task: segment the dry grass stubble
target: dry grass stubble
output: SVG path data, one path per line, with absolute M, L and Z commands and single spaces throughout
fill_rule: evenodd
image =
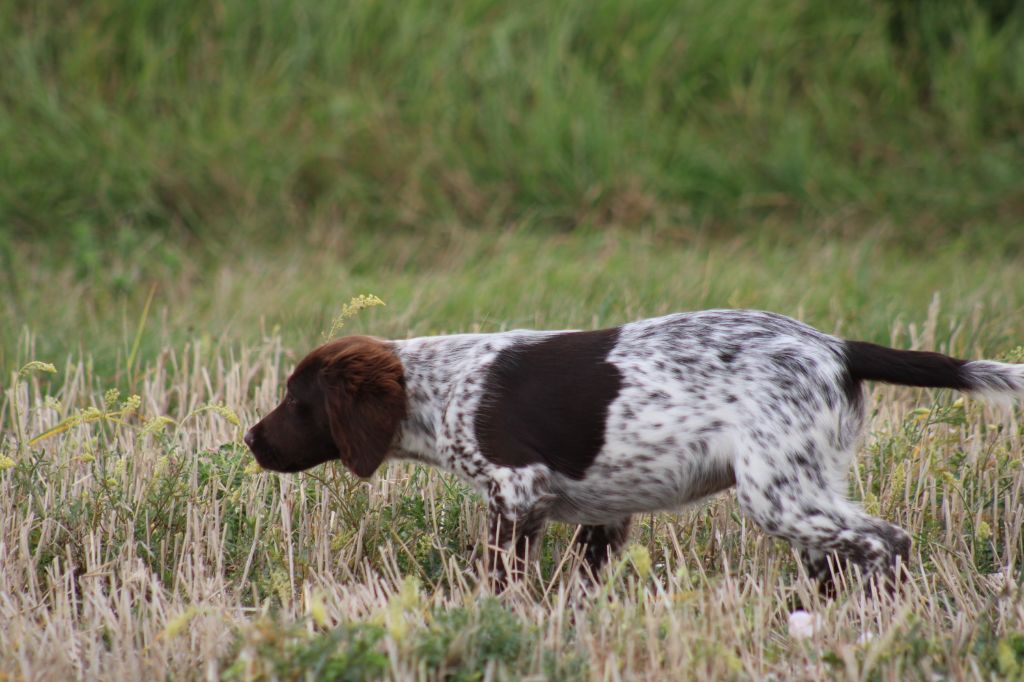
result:
M 53 377 L 30 371 L 10 378 L 2 403 L 0 509 L 0 679 L 96 679 L 213 678 L 250 679 L 503 679 L 804 678 L 985 678 L 1022 672 L 1024 608 L 1019 587 L 1024 474 L 1019 413 L 1007 414 L 945 394 L 882 386 L 874 390 L 870 432 L 852 476 L 853 493 L 874 511 L 906 528 L 915 538 L 910 582 L 898 600 L 871 599 L 856 578 L 836 602 L 821 602 L 789 551 L 740 517 L 731 493 L 695 509 L 643 518 L 624 559 L 613 565 L 598 595 L 583 599 L 573 590 L 574 558 L 567 554 L 572 528 L 552 529 L 529 579 L 498 598 L 478 587 L 475 561 L 483 534 L 482 504 L 449 478 L 409 465 L 392 465 L 366 485 L 330 466 L 294 478 L 255 471 L 239 440 L 243 427 L 272 407 L 291 360 L 278 339 L 269 338 L 259 345 L 210 357 L 197 342 L 182 350 L 168 349 L 138 373 L 138 404 L 106 391 L 86 360 L 66 363 Z M 795 639 L 787 635 L 787 615 L 798 604 L 823 618 L 811 638 Z M 91 404 L 101 416 L 28 447 L 25 437 L 42 433 Z M 927 346 L 934 319 L 917 339 Z

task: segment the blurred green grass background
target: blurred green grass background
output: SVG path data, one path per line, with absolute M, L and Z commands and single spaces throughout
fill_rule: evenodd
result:
M 104 0 L 73 2 L 11 0 L 0 9 L 1 104 L 0 224 L 12 235 L 114 234 L 121 228 L 183 231 L 202 238 L 242 232 L 282 236 L 311 225 L 340 223 L 351 229 L 426 230 L 453 223 L 474 227 L 522 222 L 563 230 L 583 225 L 741 230 L 769 215 L 809 224 L 841 211 L 853 227 L 886 219 L 907 226 L 905 238 L 920 240 L 973 228 L 1019 225 L 1024 205 L 1022 120 L 1024 100 L 1022 18 L 1010 2 L 956 3 L 690 0 L 501 3 L 485 0 L 323 3 L 306 0 Z
M 205 333 L 247 339 L 277 325 L 306 347 L 350 294 L 373 290 L 397 306 L 368 318 L 376 333 L 398 335 L 480 327 L 602 324 L 666 310 L 723 305 L 769 307 L 862 337 L 886 341 L 900 311 L 919 320 L 937 290 L 960 320 L 987 302 L 1005 313 L 1024 300 L 1020 275 L 1024 236 L 1024 13 L 1006 0 L 961 3 L 686 0 L 497 3 L 484 0 L 325 3 L 306 0 L 101 0 L 77 2 L 11 0 L 0 5 L 0 236 L 4 367 L 11 366 L 26 329 L 40 333 L 38 350 L 58 354 L 89 348 L 99 357 L 123 355 L 153 282 L 167 335 L 144 340 L 143 353 Z M 1016 335 L 1020 327 L 1006 322 L 991 343 Z

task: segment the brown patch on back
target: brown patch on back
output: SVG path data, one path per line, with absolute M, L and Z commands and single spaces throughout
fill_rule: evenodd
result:
M 543 462 L 554 470 L 575 479 L 581 479 L 604 445 L 606 420 L 609 406 L 618 395 L 621 385 L 620 371 L 606 360 L 618 337 L 618 329 L 563 333 L 501 351 L 489 369 L 485 385 L 485 397 L 477 412 L 474 425 L 481 453 L 490 461 L 503 466 L 520 467 Z

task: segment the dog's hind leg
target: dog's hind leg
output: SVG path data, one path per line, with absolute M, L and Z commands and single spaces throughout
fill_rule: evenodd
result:
M 827 582 L 831 577 L 828 561 L 830 554 L 838 560 L 838 565 L 848 562 L 859 567 L 866 576 L 880 578 L 890 588 L 903 576 L 898 567 L 905 566 L 909 558 L 911 539 L 905 531 L 883 520 L 871 516 L 836 490 L 838 477 L 823 474 L 829 462 L 845 461 L 843 454 L 815 451 L 808 441 L 805 447 L 787 450 L 783 448 L 741 453 L 736 460 L 737 497 L 742 511 L 770 535 L 786 539 L 803 552 L 811 576 Z
M 581 573 L 588 578 L 592 578 L 596 580 L 600 571 L 609 558 L 620 550 L 628 538 L 631 521 L 631 517 L 627 516 L 616 522 L 600 525 L 585 525 L 581 526 L 575 542 L 576 546 L 581 549 L 584 560 L 580 567 Z

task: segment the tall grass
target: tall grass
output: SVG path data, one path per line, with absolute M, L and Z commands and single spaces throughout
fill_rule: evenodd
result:
M 1003 230 L 1021 225 L 1024 104 L 1024 16 L 998 3 L 857 3 L 702 1 L 495 3 L 485 0 L 323 3 L 309 0 L 203 1 L 102 0 L 77 4 L 13 0 L 0 6 L 0 149 L 0 232 L 59 236 L 76 244 L 138 228 L 224 237 L 244 225 L 247 234 L 290 235 L 313 224 L 376 231 L 527 223 L 554 228 L 618 225 L 719 232 L 749 229 L 767 214 L 813 226 L 838 213 L 842 232 L 891 221 L 912 244 L 968 229 Z

